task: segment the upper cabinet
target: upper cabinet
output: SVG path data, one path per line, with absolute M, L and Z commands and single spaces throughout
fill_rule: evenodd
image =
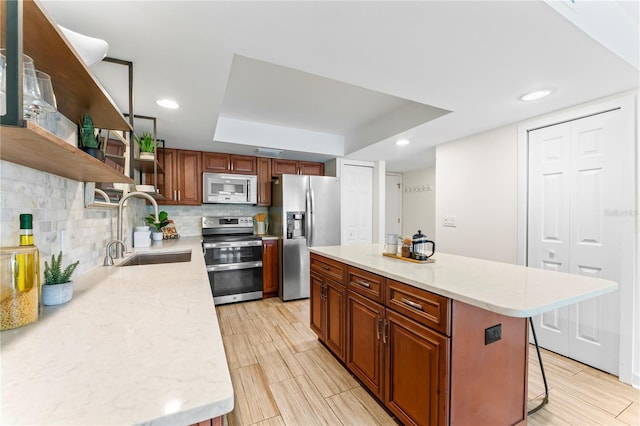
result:
M 157 150 L 158 159 L 164 166 L 164 175 L 159 177 L 158 184 L 159 193 L 165 198 L 158 200 L 158 204 L 171 205 L 198 205 L 202 204 L 202 177 L 201 173 L 202 163 L 202 152 L 198 151 L 174 149 L 165 148 Z
M 58 111 L 72 121 L 76 121 L 85 113 L 89 113 L 94 121 L 96 128 L 131 131 L 131 127 L 102 87 L 63 35 L 58 27 L 36 1 L 23 1 L 23 52 L 32 57 L 37 68 L 51 76 L 53 87 L 57 95 Z M 32 122 L 27 122 L 25 127 L 2 126 L 2 143 L 0 154 L 1 159 L 29 167 L 80 181 L 133 183 L 132 179 L 92 157 Z M 6 22 L 1 19 L 0 39 L 6 40 Z M 6 14 L 6 1 L 1 1 L 0 15 L 4 18 Z
M 324 176 L 324 164 L 322 163 L 298 161 L 293 160 L 273 159 L 272 162 L 272 176 L 278 176 L 284 174 L 312 175 L 319 176 Z
M 203 152 L 203 172 L 226 173 L 257 175 L 256 157 L 230 154 L 207 152 Z

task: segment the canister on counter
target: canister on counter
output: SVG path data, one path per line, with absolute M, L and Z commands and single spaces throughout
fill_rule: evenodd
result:
M 6 330 L 20 327 L 32 323 L 38 318 L 39 300 L 39 253 L 36 246 L 22 246 L 18 247 L 0 247 L 0 330 Z

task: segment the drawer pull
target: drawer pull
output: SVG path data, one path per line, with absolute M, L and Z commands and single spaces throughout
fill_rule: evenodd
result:
M 370 284 L 368 282 L 364 281 L 354 281 L 358 284 L 364 287 L 369 288 L 370 288 Z
M 328 271 L 331 269 L 329 267 L 325 265 L 321 265 L 321 268 Z
M 421 311 L 423 310 L 423 306 L 422 305 L 409 300 L 404 298 L 400 300 L 405 304 L 415 309 L 421 310 Z

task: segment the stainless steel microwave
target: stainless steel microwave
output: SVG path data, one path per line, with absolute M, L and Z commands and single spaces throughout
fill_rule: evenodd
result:
M 203 173 L 203 203 L 251 204 L 257 204 L 257 176 L 247 175 L 210 173 Z

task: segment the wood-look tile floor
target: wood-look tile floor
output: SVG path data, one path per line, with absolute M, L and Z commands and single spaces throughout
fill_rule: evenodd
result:
M 216 307 L 236 398 L 234 411 L 227 416 L 228 425 L 396 425 L 394 421 L 317 339 L 316 335 L 309 327 L 309 299 L 284 303 L 278 297 L 263 300 Z M 528 417 L 528 425 L 640 425 L 640 391 L 622 383 L 615 377 L 553 353 L 543 350 L 543 360 L 550 390 L 550 401 L 543 409 Z M 545 393 L 534 346 L 529 349 L 529 410 L 537 405 Z

